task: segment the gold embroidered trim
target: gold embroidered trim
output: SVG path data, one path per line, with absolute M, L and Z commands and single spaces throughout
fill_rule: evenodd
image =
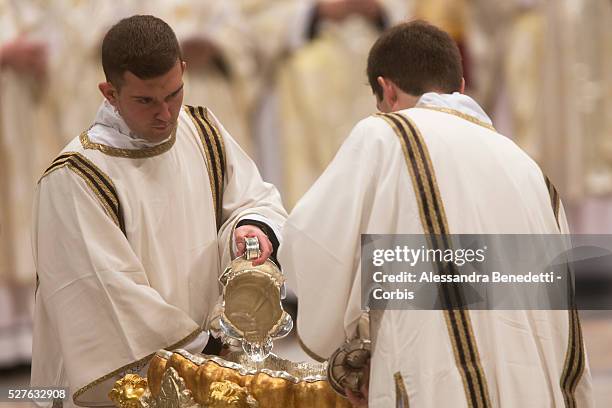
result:
M 563 371 L 560 380 L 560 385 L 566 408 L 574 408 L 577 406 L 575 392 L 579 382 L 584 372 L 585 366 L 585 360 L 583 339 L 578 310 L 573 304 L 568 311 L 569 326 L 568 343 Z M 559 218 L 560 206 L 560 198 L 556 189 L 547 176 L 544 176 L 546 186 L 550 197 L 552 210 L 560 232 L 560 222 Z
M 323 363 L 327 361 L 327 359 L 320 356 L 305 345 L 305 344 L 302 340 L 297 329 L 297 324 L 296 326 L 296 335 L 298 339 L 298 342 L 303 351 L 311 358 L 316 361 Z
M 217 174 L 220 175 L 218 182 L 218 191 L 222 191 L 223 187 L 224 176 L 225 170 L 225 163 L 221 163 L 224 158 L 224 147 L 223 140 L 217 128 L 208 118 L 206 114 L 205 115 L 206 110 L 200 107 L 197 111 L 198 111 L 198 116 L 209 129 L 209 135 L 213 136 L 214 139 L 212 144 L 213 148 L 212 155 L 214 159 L 214 164 L 216 168 Z
M 76 166 L 72 163 L 68 161 L 64 163 L 53 168 L 51 171 L 61 168 L 66 167 L 82 178 L 88 185 L 93 193 L 97 196 L 98 200 L 103 207 L 108 216 L 110 217 L 117 226 L 119 226 L 119 222 L 117 217 L 112 209 L 107 202 L 98 191 L 95 185 L 87 176 L 87 172 Z
M 156 156 L 166 152 L 175 144 L 177 128 L 175 127 L 169 139 L 161 144 L 155 146 L 142 148 L 143 149 L 123 149 L 97 143 L 91 142 L 88 136 L 89 129 L 81 133 L 79 138 L 83 148 L 98 150 L 107 155 L 126 158 L 134 158 L 136 159 Z
M 480 361 L 480 357 L 474 335 L 470 316 L 467 310 L 458 309 L 460 310 L 444 310 L 445 318 L 454 353 L 456 362 L 460 367 L 465 366 L 461 371 L 466 392 L 466 397 L 469 389 L 474 387 L 476 400 L 477 401 L 473 401 L 473 397 L 468 397 L 468 401 L 472 400 L 470 406 L 479 407 L 491 407 L 486 378 Z M 453 332 L 458 331 L 459 335 Z
M 204 156 L 207 168 L 207 171 L 209 176 L 209 180 L 211 191 L 213 198 L 213 203 L 216 215 L 217 199 L 217 183 L 213 176 L 212 171 L 212 167 L 211 158 L 206 146 L 205 137 L 199 125 L 197 117 L 191 114 L 191 113 L 185 106 L 185 110 L 189 115 L 199 135 L 201 143 L 202 143 L 204 152 L 205 152 Z
M 201 107 L 197 108 L 198 115 L 209 129 L 208 134 L 212 136 L 211 141 L 212 149 L 211 154 L 218 177 L 217 182 L 217 204 L 216 208 L 217 224 L 217 228 L 220 228 L 222 220 L 222 199 L 226 165 L 225 160 L 225 151 L 223 139 L 214 123 L 208 119 L 207 110 Z
M 92 388 L 104 382 L 110 378 L 117 376 L 122 373 L 141 365 L 145 362 L 152 358 L 156 354 L 154 352 L 136 361 L 121 367 L 95 380 L 76 391 L 73 395 L 73 402 L 78 405 L 77 399 L 86 392 Z M 178 348 L 196 338 L 203 330 L 199 328 L 181 340 L 165 348 L 166 350 L 170 349 L 170 350 Z
M 482 126 L 492 131 L 497 132 L 495 128 L 491 125 L 475 117 L 459 111 L 454 109 L 423 104 L 415 106 L 416 108 L 420 108 L 438 111 L 454 115 L 478 125 Z
M 585 366 L 585 359 L 583 343 L 582 331 L 579 318 L 578 310 L 573 306 L 568 312 L 569 320 L 569 330 L 568 345 L 564 367 L 560 382 L 566 408 L 574 408 L 577 406 L 575 392 L 579 382 L 584 372 Z
M 560 385 L 564 400 L 565 406 L 567 408 L 575 408 L 575 399 L 572 398 L 571 391 L 569 384 L 570 372 L 574 362 L 573 354 L 575 350 L 574 325 L 573 315 L 570 309 L 568 310 L 569 324 L 568 342 L 565 359 L 564 368 L 560 380 Z
M 395 386 L 396 396 L 396 407 L 409 408 L 409 401 L 408 394 L 406 390 L 404 381 L 401 372 L 397 371 L 394 375 Z
M 79 153 L 75 152 L 68 152 L 59 156 L 45 172 L 39 181 L 55 170 L 63 167 L 67 167 L 84 180 L 98 199 L 105 211 L 117 226 L 123 230 L 124 226 L 122 225 L 118 199 L 114 185 L 110 178 L 92 162 Z M 91 168 L 88 167 L 79 161 L 87 163 Z M 112 186 L 109 189 L 108 185 Z
M 215 211 L 217 229 L 220 229 L 222 222 L 222 202 L 224 182 L 226 165 L 225 160 L 225 151 L 223 139 L 220 134 L 217 128 L 208 118 L 206 109 L 201 107 L 185 106 L 184 109 L 191 119 L 198 133 L 203 150 L 213 198 L 213 204 Z
M 429 235 L 437 247 L 448 245 L 445 236 L 449 230 L 443 204 L 435 176 L 435 172 L 423 138 L 413 121 L 408 117 L 395 113 L 377 115 L 389 123 L 398 137 L 412 181 L 419 208 L 424 234 Z M 487 385 L 472 327 L 469 311 L 463 309 L 447 308 L 444 312 L 448 332 L 455 357 L 456 365 L 462 377 L 467 402 L 469 407 L 485 408 L 491 406 Z M 452 295 L 459 296 L 452 288 L 443 290 L 449 299 Z
M 39 183 L 47 175 L 60 168 L 67 167 L 84 180 L 96 197 L 106 213 L 125 235 L 125 227 L 117 194 L 112 180 L 92 162 L 77 152 L 68 152 L 58 156 L 40 178 Z M 39 276 L 36 272 L 35 296 L 36 295 L 40 284 Z
M 415 134 L 403 124 L 404 117 L 398 114 L 378 114 L 377 116 L 381 117 L 389 123 L 398 136 L 415 191 L 422 225 L 425 233 L 440 235 L 446 233 L 446 222 L 436 221 L 432 215 L 439 217 L 442 221 L 446 219 L 444 208 L 441 204 L 442 203 L 438 186 L 433 172 L 433 168 L 422 137 L 420 134 Z M 426 167 L 430 169 L 431 178 L 427 177 L 425 169 Z M 419 138 L 422 149 L 417 146 L 417 137 Z M 432 208 L 432 204 L 441 203 L 436 208 Z M 419 130 L 411 123 L 414 129 Z
M 573 303 L 568 311 L 569 327 L 568 342 L 563 371 L 560 380 L 560 385 L 566 408 L 576 408 L 576 399 L 575 392 L 579 382 L 582 377 L 585 367 L 584 345 L 578 311 Z M 560 222 L 559 218 L 560 206 L 560 198 L 556 189 L 547 176 L 544 176 L 546 186 L 550 197 L 552 210 L 560 232 Z
M 560 197 L 555 187 L 552 183 L 547 176 L 544 176 L 545 181 L 550 198 L 553 212 L 557 225 L 560 230 L 560 222 L 559 218 L 560 206 Z
M 214 197 L 215 199 L 215 212 L 217 220 L 217 227 L 219 230 L 221 221 L 222 199 L 225 168 L 225 163 L 221 164 L 224 156 L 224 147 L 216 127 L 206 117 L 204 108 L 198 107 L 196 110 L 196 116 L 205 127 L 207 130 L 207 140 L 202 139 L 202 143 L 206 143 L 204 147 L 210 157 L 210 161 L 214 168 L 212 174 L 217 176 L 215 177 L 216 188 Z

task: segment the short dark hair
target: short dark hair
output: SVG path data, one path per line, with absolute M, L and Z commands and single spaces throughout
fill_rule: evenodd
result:
M 415 96 L 419 96 L 429 91 L 438 90 L 449 93 L 460 90 L 463 73 L 460 52 L 455 42 L 447 33 L 424 21 L 417 20 L 397 25 L 384 32 L 371 48 L 368 58 L 367 69 L 368 79 L 373 92 L 382 100 L 382 89 L 377 81 L 377 77 L 381 76 L 392 81 L 403 91 Z
M 175 34 L 170 26 L 159 18 L 149 15 L 135 15 L 118 21 L 106 34 L 102 43 L 102 65 L 107 80 L 117 87 L 121 85 L 124 72 L 129 71 L 141 79 L 150 79 L 167 73 L 182 58 L 179 44 Z

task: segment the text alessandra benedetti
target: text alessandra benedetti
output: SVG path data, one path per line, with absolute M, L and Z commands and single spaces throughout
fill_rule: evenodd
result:
M 439 274 L 432 272 L 423 272 L 419 274 L 416 273 L 402 272 L 398 274 L 387 274 L 380 272 L 374 272 L 372 278 L 375 283 L 474 283 L 549 283 L 554 282 L 555 276 L 554 272 L 545 272 L 537 273 L 529 272 L 522 274 L 505 274 L 500 272 L 494 271 L 490 273 L 480 273 L 474 272 L 467 274 Z

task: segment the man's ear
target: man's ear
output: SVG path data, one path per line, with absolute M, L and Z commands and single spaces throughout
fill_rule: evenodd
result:
M 460 91 L 459 91 L 462 95 L 465 91 L 465 80 L 463 76 L 461 80 L 461 84 Z
M 393 82 L 380 76 L 376 78 L 378 83 L 382 89 L 382 101 L 386 102 L 389 106 L 393 106 L 397 102 L 398 96 L 397 90 Z
M 111 105 L 116 106 L 117 106 L 118 91 L 117 90 L 110 82 L 101 82 L 98 86 L 100 91 L 104 97 L 108 100 Z

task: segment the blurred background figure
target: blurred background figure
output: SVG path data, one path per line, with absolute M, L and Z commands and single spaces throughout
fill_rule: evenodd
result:
M 53 0 L 45 3 L 47 8 L 47 18 L 56 38 L 50 49 L 52 55 L 49 79 L 50 92 L 53 98 L 58 138 L 62 138 L 62 146 L 77 135 L 86 130 L 92 125 L 93 118 L 103 99 L 98 89 L 98 83 L 105 79 L 100 62 L 100 48 L 102 39 L 106 31 L 120 18 L 125 14 L 124 7 L 118 2 L 102 2 L 94 0 Z M 51 159 L 53 159 L 58 151 L 53 151 Z
M 43 2 L 30 0 L 18 1 L 0 0 L 0 228 L 0 366 L 29 362 L 31 354 L 31 312 L 33 308 L 36 275 L 34 270 L 30 239 L 32 202 L 34 186 L 44 170 L 69 139 L 88 128 L 101 100 L 97 85 L 103 78 L 99 60 L 99 43 L 106 28 L 117 16 L 117 8 L 104 3 L 91 0 Z
M 48 85 L 49 65 L 49 35 L 53 33 L 45 20 L 45 10 L 35 2 L 16 2 L 0 1 L 0 262 L 0 366 L 29 362 L 31 355 L 31 316 L 35 277 L 30 246 L 30 217 L 33 187 L 48 161 L 61 144 L 54 129 Z
M 408 1 L 344 0 L 296 1 L 271 1 L 255 10 L 251 9 L 252 21 L 264 63 L 267 89 L 261 95 L 259 139 L 266 154 L 262 171 L 281 189 L 286 207 L 289 211 L 325 168 L 356 121 L 374 112 L 374 108 L 364 75 L 367 52 L 381 31 L 407 16 Z
M 612 71 L 612 3 L 604 0 L 517 0 L 495 3 L 484 0 L 471 0 L 469 13 L 468 42 L 472 51 L 473 73 L 472 92 L 488 112 L 492 112 L 495 124 L 502 133 L 510 136 L 534 158 L 557 187 L 564 201 L 573 233 L 610 233 L 612 229 Z
M 66 142 L 89 127 L 102 100 L 96 84 L 104 80 L 100 62 L 100 45 L 104 32 L 121 18 L 136 14 L 153 14 L 167 21 L 178 35 L 187 64 L 185 104 L 208 106 L 247 152 L 256 160 L 264 177 L 278 186 L 289 211 L 325 168 L 354 123 L 376 111 L 365 73 L 366 55 L 381 30 L 404 19 L 423 18 L 450 33 L 461 49 L 468 93 L 491 115 L 496 129 L 513 139 L 539 163 L 561 194 L 573 233 L 612 233 L 612 5 L 610 0 L 400 0 L 139 0 L 104 2 L 92 0 L 0 0 L 0 368 L 29 361 L 32 305 L 35 282 L 30 241 L 30 217 L 34 184 Z M 612 325 L 584 328 L 588 351 L 604 351 L 612 336 Z M 612 360 L 590 358 L 610 371 Z M 592 365 L 596 388 L 598 366 Z
M 242 11 L 240 0 L 217 0 L 170 0 L 142 1 L 136 0 L 127 14 L 152 14 L 163 19 L 174 29 L 181 44 L 183 56 L 187 64 L 185 79 L 185 104 L 208 107 L 249 155 L 257 156 L 256 146 L 253 142 L 251 128 L 253 103 L 258 81 L 254 39 Z

